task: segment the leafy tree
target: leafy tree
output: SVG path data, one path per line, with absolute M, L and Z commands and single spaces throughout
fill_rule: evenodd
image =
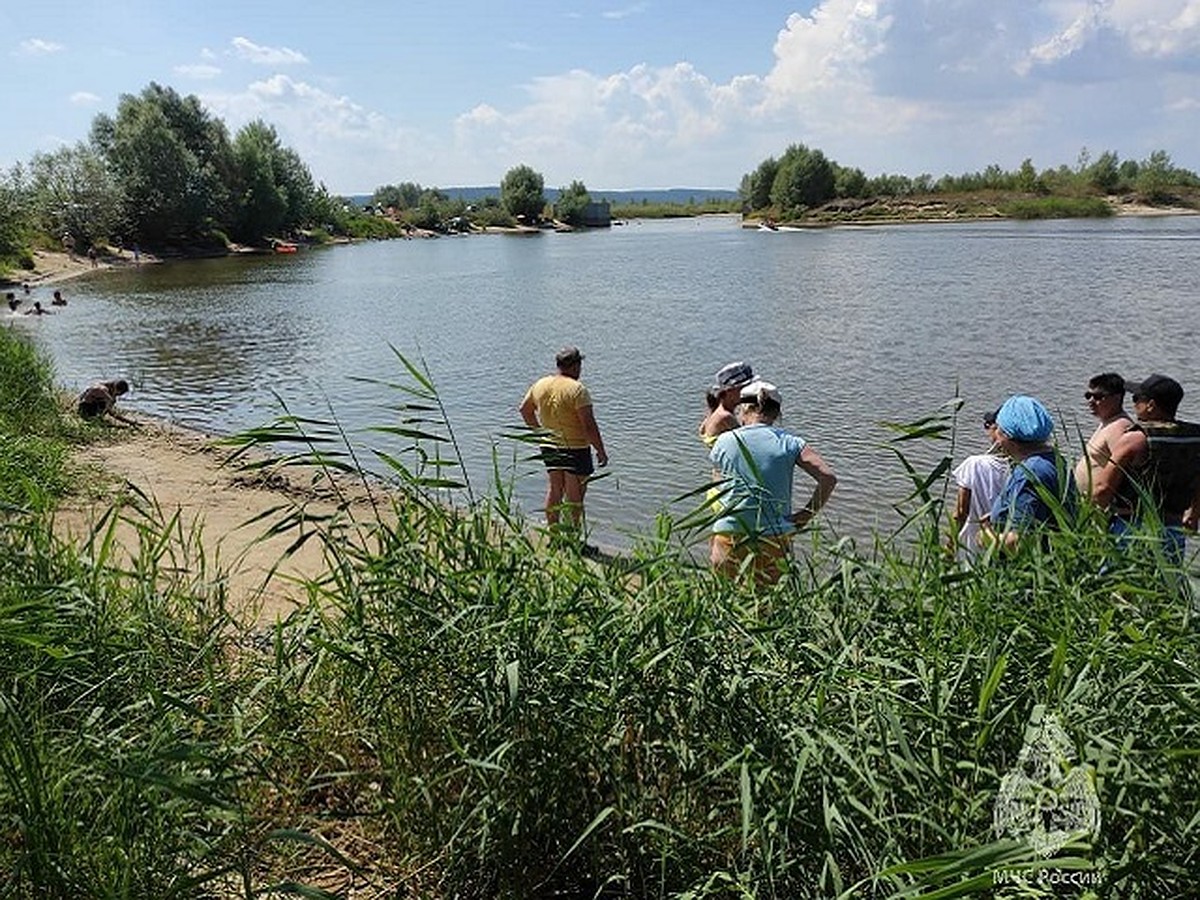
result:
M 77 240 L 86 245 L 113 236 L 120 228 L 124 196 L 101 156 L 93 147 L 80 143 L 53 152 L 36 154 L 31 161 L 31 190 L 39 228 L 45 233 L 58 236 L 68 232 Z
M 310 171 L 298 154 L 291 148 L 277 146 L 274 169 L 276 182 L 284 191 L 287 202 L 285 225 L 289 228 L 298 228 L 310 223 L 312 219 L 312 212 L 317 190 Z
M 252 241 L 285 232 L 311 223 L 317 192 L 307 167 L 294 151 L 281 145 L 275 129 L 259 119 L 243 127 L 236 136 L 233 145 L 236 168 L 234 234 L 239 240 Z
M 256 241 L 266 236 L 282 234 L 287 217 L 288 207 L 287 191 L 278 182 L 275 170 L 277 156 L 281 151 L 274 129 L 259 121 L 253 121 L 241 129 L 235 138 L 233 146 L 237 170 L 235 210 L 232 232 L 235 239 L 246 242 Z
M 392 207 L 398 210 L 405 210 L 414 208 L 419 204 L 422 193 L 421 185 L 410 182 L 404 182 L 399 185 L 387 185 L 377 188 L 372 196 L 372 204 L 387 207 Z
M 7 260 L 15 261 L 24 254 L 28 253 L 26 246 L 27 235 L 31 228 L 31 207 L 23 169 L 17 164 L 0 179 L 0 264 Z
M 905 175 L 885 173 L 869 180 L 867 190 L 868 195 L 896 197 L 909 195 L 913 193 L 912 179 Z M 941 185 L 945 178 L 939 181 L 939 190 L 943 189 Z
M 560 189 L 559 196 L 553 207 L 555 218 L 572 225 L 577 225 L 583 222 L 587 207 L 590 202 L 590 195 L 585 185 L 581 181 L 575 180 L 569 187 Z
M 1088 186 L 1106 193 L 1114 193 L 1117 189 L 1121 179 L 1119 166 L 1120 162 L 1116 152 L 1106 151 L 1084 171 Z
M 510 169 L 501 183 L 501 201 L 510 214 L 518 218 L 522 217 L 529 222 L 536 222 L 540 220 L 546 204 L 544 193 L 544 177 L 528 166 L 523 164 Z
M 124 193 L 127 219 L 135 237 L 148 244 L 183 241 L 204 235 L 215 224 L 228 221 L 229 185 L 234 183 L 234 159 L 224 124 L 207 113 L 195 96 L 181 97 L 173 90 L 153 83 L 138 96 L 122 95 L 115 119 L 102 114 L 93 121 L 92 141 L 105 158 Z
M 1172 183 L 1173 168 L 1169 155 L 1163 150 L 1153 151 L 1149 158 L 1141 163 L 1136 183 L 1138 191 L 1148 200 L 1152 202 L 1165 202 L 1171 198 L 1169 189 Z
M 1040 191 L 1040 181 L 1031 158 L 1026 158 L 1022 162 L 1017 174 L 1016 183 L 1018 189 L 1024 192 L 1031 193 Z
M 791 213 L 820 205 L 833 198 L 835 189 L 833 167 L 820 150 L 810 150 L 803 145 L 792 145 L 784 153 L 771 189 L 771 202 L 784 212 Z
M 847 168 L 834 164 L 835 180 L 835 196 L 846 198 L 860 198 L 866 195 L 868 181 L 862 170 L 857 168 Z
M 780 163 L 773 157 L 769 157 L 761 162 L 753 173 L 749 173 L 743 177 L 739 190 L 744 205 L 751 211 L 765 209 L 771 205 L 771 192 Z

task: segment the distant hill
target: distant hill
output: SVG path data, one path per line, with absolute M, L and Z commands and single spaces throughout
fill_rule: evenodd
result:
M 588 190 L 593 200 L 605 199 L 614 204 L 653 204 L 660 203 L 685 205 L 692 202 L 701 203 L 707 200 L 725 200 L 736 199 L 739 195 L 737 190 L 705 188 L 672 188 L 668 189 L 602 190 Z M 499 198 L 500 186 L 475 186 L 466 187 L 438 188 L 448 197 L 470 203 L 490 196 Z M 372 195 L 360 194 L 347 197 L 350 202 L 362 206 L 370 201 Z M 560 190 L 548 187 L 544 192 L 548 203 L 552 203 L 558 198 Z

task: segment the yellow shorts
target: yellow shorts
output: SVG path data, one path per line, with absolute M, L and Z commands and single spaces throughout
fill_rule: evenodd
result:
M 755 536 L 727 533 L 714 533 L 711 540 L 710 561 L 714 570 L 729 577 L 737 576 L 745 559 L 751 557 L 751 569 L 755 574 L 756 582 L 771 583 L 778 580 L 791 557 L 792 534 Z

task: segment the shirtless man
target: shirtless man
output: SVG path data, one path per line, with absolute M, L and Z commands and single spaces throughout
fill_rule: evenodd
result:
M 1093 479 L 1096 473 L 1109 464 L 1113 450 L 1118 440 L 1134 423 L 1132 418 L 1124 409 L 1125 382 L 1119 374 L 1110 372 L 1100 374 L 1090 379 L 1084 396 L 1092 415 L 1099 420 L 1099 424 L 1087 442 L 1084 456 L 1076 464 L 1074 474 L 1076 484 L 1080 492 L 1086 497 L 1091 496 Z
M 1111 463 L 1096 473 L 1091 498 L 1111 515 L 1109 530 L 1127 545 L 1129 531 L 1144 523 L 1152 524 L 1160 530 L 1163 551 L 1170 563 L 1183 564 L 1186 531 L 1195 531 L 1200 522 L 1200 425 L 1176 420 L 1177 409 L 1184 395 L 1183 387 L 1174 379 L 1154 373 L 1141 382 L 1128 385 L 1138 421 L 1113 443 Z

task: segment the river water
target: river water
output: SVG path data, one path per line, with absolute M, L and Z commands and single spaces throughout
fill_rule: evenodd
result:
M 671 501 L 706 482 L 706 456 L 696 436 L 705 387 L 722 364 L 743 358 L 782 389 L 785 425 L 813 442 L 842 478 L 824 521 L 837 532 L 860 536 L 897 525 L 906 483 L 881 421 L 911 421 L 935 412 L 958 394 L 965 400 L 955 457 L 981 449 L 980 415 L 1014 392 L 1034 393 L 1056 412 L 1062 440 L 1075 446 L 1092 425 L 1081 396 L 1089 375 L 1111 369 L 1135 378 L 1162 370 L 1190 390 L 1179 415 L 1200 420 L 1200 362 L 1197 357 L 1200 287 L 1200 217 L 860 227 L 777 233 L 743 229 L 735 216 L 637 223 L 602 231 L 379 242 L 311 249 L 292 255 L 193 261 L 101 272 L 64 286 L 70 305 L 54 316 L 13 318 L 52 355 L 60 382 L 75 390 L 98 378 L 127 377 L 135 388 L 123 405 L 213 432 L 228 433 L 265 423 L 280 412 L 277 396 L 296 414 L 337 417 L 363 446 L 397 450 L 397 442 L 364 429 L 398 422 L 396 391 L 359 379 L 405 380 L 392 348 L 425 364 L 437 385 L 476 489 L 488 490 L 494 453 L 525 509 L 539 508 L 545 475 L 505 433 L 520 423 L 516 408 L 529 382 L 552 369 L 555 349 L 574 342 L 587 354 L 583 371 L 611 457 L 610 475 L 588 492 L 589 522 L 599 542 L 625 546 L 665 507 L 680 515 L 691 505 Z M 914 452 L 923 464 L 933 449 Z M 808 496 L 801 474 L 797 497 Z

